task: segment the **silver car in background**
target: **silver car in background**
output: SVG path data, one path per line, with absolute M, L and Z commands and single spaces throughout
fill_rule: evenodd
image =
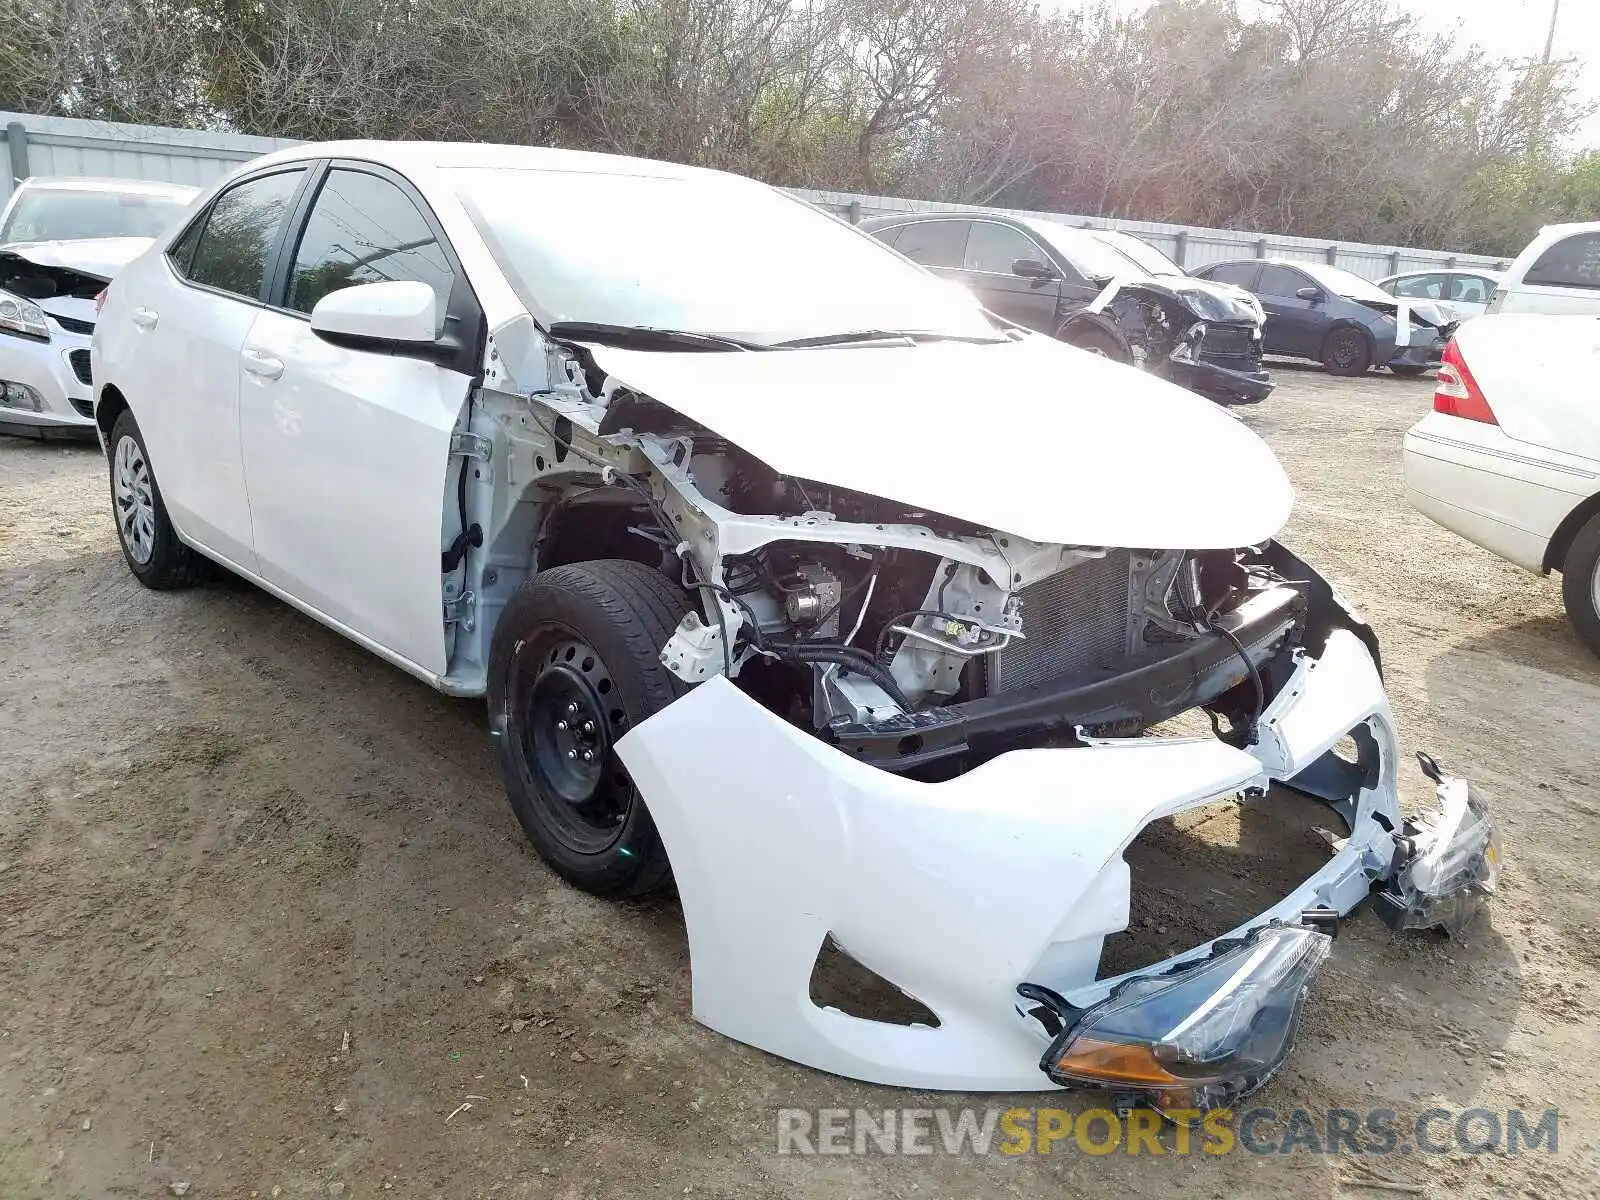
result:
M 89 348 L 96 317 L 95 298 L 119 268 L 179 219 L 198 189 L 187 185 L 143 181 L 76 178 L 30 178 L 19 185 L 0 214 L 0 432 L 37 437 L 57 434 L 93 436 Z

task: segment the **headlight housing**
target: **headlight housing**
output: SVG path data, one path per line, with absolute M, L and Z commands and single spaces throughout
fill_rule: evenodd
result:
M 0 332 L 8 333 L 43 341 L 51 340 L 44 310 L 28 299 L 0 289 Z
M 1445 778 L 1439 782 L 1439 809 L 1414 822 L 1407 822 L 1405 833 L 1413 852 L 1385 890 L 1379 893 L 1374 904 L 1378 914 L 1392 929 L 1401 930 L 1441 928 L 1451 935 L 1459 934 L 1495 892 L 1501 854 L 1497 832 L 1485 805 L 1460 778 Z
M 1289 1051 L 1312 977 L 1330 950 L 1331 937 L 1309 926 L 1271 924 L 1203 961 L 1168 974 L 1133 978 L 1058 1034 L 1040 1063 L 1048 1077 L 1063 1086 L 1104 1088 L 1138 1097 L 1173 1119 L 1190 1118 L 1253 1093 L 1272 1077 Z

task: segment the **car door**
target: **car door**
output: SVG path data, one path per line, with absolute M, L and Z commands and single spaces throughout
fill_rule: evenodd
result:
M 318 174 L 275 272 L 273 305 L 258 315 L 239 354 L 241 434 L 260 576 L 388 654 L 437 677 L 446 671 L 441 562 L 452 434 L 462 420 L 480 351 L 482 314 L 449 243 L 420 194 L 402 177 L 375 165 L 335 160 Z M 435 289 L 443 332 L 461 348 L 447 361 L 333 344 L 312 331 L 308 315 L 323 296 L 341 288 L 387 280 L 423 281 Z
M 245 177 L 221 192 L 175 241 L 162 260 L 131 281 L 130 342 L 116 357 L 130 366 L 122 385 L 145 439 L 170 516 L 185 536 L 246 571 L 256 568 L 239 433 L 239 353 L 259 311 L 270 258 L 308 173 L 306 164 Z
M 1254 289 L 1266 314 L 1264 340 L 1266 352 L 1297 357 L 1319 358 L 1329 324 L 1326 305 L 1330 298 L 1325 290 L 1306 274 L 1283 265 L 1268 263 L 1263 266 Z M 1296 294 L 1303 289 L 1316 289 L 1319 299 L 1307 299 Z
M 1013 263 L 1027 261 L 1057 271 L 1048 252 L 1034 240 L 1015 228 L 995 221 L 975 220 L 970 225 L 960 277 L 990 311 L 1033 330 L 1053 334 L 1057 325 L 1060 279 L 1022 276 L 1013 272 Z

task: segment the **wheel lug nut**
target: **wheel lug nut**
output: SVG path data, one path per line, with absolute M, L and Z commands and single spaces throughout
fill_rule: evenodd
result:
M 577 713 L 578 709 L 578 704 L 575 702 L 569 702 L 566 707 L 566 711 L 569 715 Z
M 568 749 L 565 756 L 569 759 L 573 759 L 576 758 L 576 751 L 572 749 Z
M 588 734 L 593 734 L 595 731 L 595 724 L 592 720 L 584 722 L 581 728 L 583 733 Z
M 556 728 L 559 731 L 566 731 L 568 728 L 568 723 L 565 719 L 557 721 Z
M 592 762 L 594 758 L 594 754 L 592 750 L 587 750 L 587 749 L 582 752 L 582 759 L 586 762 Z

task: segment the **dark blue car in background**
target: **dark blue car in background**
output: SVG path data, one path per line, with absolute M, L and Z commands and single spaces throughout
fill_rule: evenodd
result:
M 1264 349 L 1269 354 L 1317 360 L 1334 375 L 1360 375 L 1373 366 L 1386 366 L 1399 375 L 1418 375 L 1439 365 L 1445 345 L 1458 323 L 1456 314 L 1445 305 L 1390 296 L 1356 274 L 1329 265 L 1280 259 L 1215 262 L 1193 270 L 1194 276 L 1236 285 L 1254 293 L 1265 310 Z

